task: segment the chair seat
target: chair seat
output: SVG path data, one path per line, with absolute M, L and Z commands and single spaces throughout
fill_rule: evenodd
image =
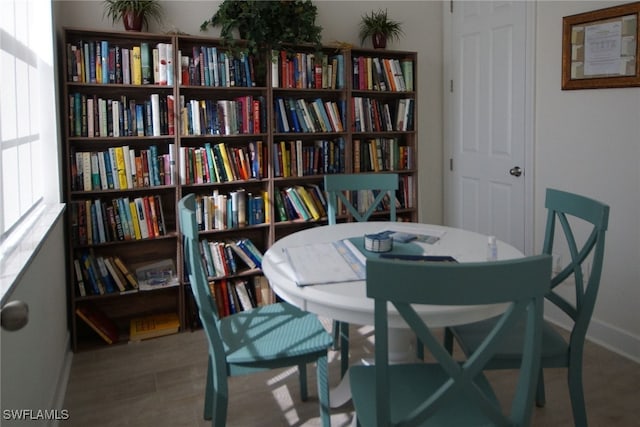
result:
M 404 417 L 412 410 L 424 402 L 446 381 L 450 379 L 439 364 L 401 364 L 389 366 L 390 378 L 390 388 L 389 392 L 391 420 L 396 420 L 400 417 Z M 357 412 L 359 425 L 363 427 L 376 426 L 375 366 L 352 366 L 349 371 L 353 402 Z M 461 393 L 458 393 L 430 419 L 418 426 L 488 426 L 493 425 L 477 405 Z M 476 381 L 477 386 L 483 390 L 486 396 L 494 402 L 498 401 L 494 392 L 484 375 L 479 375 Z M 419 383 L 414 380 L 420 378 Z
M 329 345 L 333 342 L 332 338 L 315 315 L 303 311 L 287 303 L 278 303 L 259 307 L 252 310 L 240 312 L 220 320 L 220 333 L 225 346 L 228 363 L 233 364 L 249 363 L 254 364 L 258 361 L 267 361 L 286 358 L 292 358 L 312 352 L 325 353 Z
M 495 355 L 488 364 L 487 368 L 518 368 L 520 363 L 525 326 L 523 322 L 519 322 L 513 329 L 506 334 L 498 347 Z M 569 344 L 553 325 L 547 322 L 543 322 L 541 356 L 542 360 L 541 367 L 566 367 Z M 498 318 L 492 318 L 486 320 L 450 328 L 466 354 L 474 353 L 488 332 L 492 329 Z

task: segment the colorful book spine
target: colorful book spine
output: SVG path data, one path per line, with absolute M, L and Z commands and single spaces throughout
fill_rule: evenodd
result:
M 142 84 L 144 85 L 153 83 L 152 53 L 149 44 L 143 41 L 140 46 L 141 70 L 141 76 Z

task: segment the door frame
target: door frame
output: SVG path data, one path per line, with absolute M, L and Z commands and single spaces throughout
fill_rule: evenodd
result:
M 524 130 L 525 134 L 524 159 L 524 229 L 524 249 L 525 255 L 534 255 L 534 192 L 535 172 L 534 168 L 535 118 L 535 20 L 537 5 L 537 0 L 525 2 L 526 11 L 525 48 L 525 105 Z M 453 157 L 453 145 L 451 141 L 453 123 L 453 105 L 451 93 L 451 87 L 453 76 L 452 64 L 453 30 L 452 8 L 456 6 L 454 0 L 448 0 L 443 6 L 443 170 L 443 220 L 445 225 L 449 225 L 451 216 L 452 204 L 450 196 L 453 185 L 452 176 L 449 172 L 450 168 L 450 161 Z

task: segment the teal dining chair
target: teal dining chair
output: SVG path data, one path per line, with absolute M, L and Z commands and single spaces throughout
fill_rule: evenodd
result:
M 361 222 L 368 221 L 374 212 L 380 208 L 386 200 L 388 201 L 389 213 L 389 217 L 391 221 L 396 221 L 396 207 L 395 203 L 396 197 L 395 192 L 398 188 L 398 175 L 394 173 L 360 173 L 356 174 L 337 174 L 325 175 L 324 180 L 324 189 L 327 193 L 328 198 L 327 209 L 329 225 L 337 223 L 337 218 L 338 200 L 343 204 L 356 221 Z M 364 207 L 356 205 L 356 200 L 349 197 L 350 193 L 360 191 L 371 191 L 376 196 L 369 206 Z
M 225 427 L 229 395 L 228 377 L 284 367 L 297 366 L 299 376 L 302 401 L 308 400 L 306 365 L 315 363 L 317 367 L 317 386 L 322 426 L 330 427 L 327 352 L 333 340 L 315 315 L 305 312 L 287 303 L 279 303 L 262 306 L 220 318 L 209 288 L 198 245 L 198 233 L 195 210 L 195 196 L 191 194 L 179 200 L 179 220 L 184 239 L 184 249 L 191 289 L 199 310 L 199 315 L 208 340 L 208 360 L 205 399 L 204 418 L 212 420 L 212 426 Z
M 545 322 L 543 330 L 541 361 L 536 398 L 537 406 L 545 406 L 545 396 L 543 368 L 567 368 L 569 392 L 575 426 L 588 426 L 583 389 L 582 370 L 583 356 L 586 333 L 595 305 L 602 271 L 605 246 L 605 234 L 608 226 L 609 206 L 595 200 L 580 195 L 549 188 L 546 192 L 547 221 L 542 253 L 553 254 L 556 234 L 556 223 L 560 225 L 559 235 L 564 236 L 570 256 L 565 266 L 558 269 L 551 281 L 551 290 L 545 297 L 567 315 L 572 324 L 568 341 L 550 323 Z M 448 328 L 445 332 L 445 345 L 451 353 L 455 339 L 465 353 L 473 352 L 480 344 L 479 336 L 494 325 L 497 319 L 490 319 L 485 321 Z M 511 369 L 518 364 L 521 354 L 517 348 L 520 342 L 520 329 L 516 329 L 509 338 L 501 346 L 488 365 L 487 369 Z M 559 286 L 564 283 L 570 283 L 574 290 L 572 298 L 565 298 L 559 290 Z M 585 237 L 580 246 L 576 240 L 576 233 L 579 229 Z
M 389 200 L 389 221 L 396 221 L 396 207 L 395 203 L 396 197 L 395 193 L 398 188 L 398 175 L 394 173 L 361 173 L 357 174 L 340 174 L 324 175 L 324 188 L 327 194 L 327 213 L 329 225 L 335 225 L 337 221 L 339 205 L 342 204 L 358 223 L 368 221 L 374 212 L 382 205 L 385 200 Z M 349 324 L 345 322 L 333 321 L 334 347 L 339 347 L 341 355 L 341 376 L 345 376 L 349 363 Z M 356 206 L 353 199 L 349 197 L 351 192 L 370 191 L 375 192 L 375 197 L 371 204 L 366 209 Z
M 502 261 L 467 263 L 453 263 L 367 259 L 366 296 L 374 300 L 375 332 L 375 365 L 352 366 L 349 372 L 352 396 L 358 424 L 363 427 L 416 426 L 527 426 L 530 422 L 538 370 L 544 295 L 549 291 L 552 259 L 548 254 Z M 448 305 L 472 305 L 505 304 L 505 311 L 482 339 L 482 345 L 464 360 L 455 360 L 430 328 L 429 323 L 419 316 L 413 304 Z M 499 347 L 502 340 L 520 321 L 525 324 L 521 350 L 524 357 L 520 360 L 518 380 L 509 410 L 503 410 L 502 403 L 507 409 L 507 402 L 500 402 L 483 373 L 484 365 Z M 389 364 L 388 313 L 394 307 L 433 357 L 433 361 L 401 364 Z

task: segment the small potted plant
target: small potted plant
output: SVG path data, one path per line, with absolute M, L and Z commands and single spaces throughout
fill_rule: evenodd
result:
M 399 39 L 400 35 L 404 34 L 400 22 L 390 19 L 387 10 L 380 9 L 377 11 L 373 11 L 369 14 L 365 14 L 361 18 L 359 34 L 362 46 L 367 38 L 371 38 L 373 47 L 377 49 L 385 49 L 387 41 L 391 41 L 395 39 Z
M 140 31 L 144 28 L 148 28 L 148 20 L 152 18 L 160 24 L 162 16 L 162 6 L 158 0 L 104 0 L 104 12 L 103 17 L 107 17 L 111 19 L 114 24 L 121 19 L 123 23 L 126 31 Z

